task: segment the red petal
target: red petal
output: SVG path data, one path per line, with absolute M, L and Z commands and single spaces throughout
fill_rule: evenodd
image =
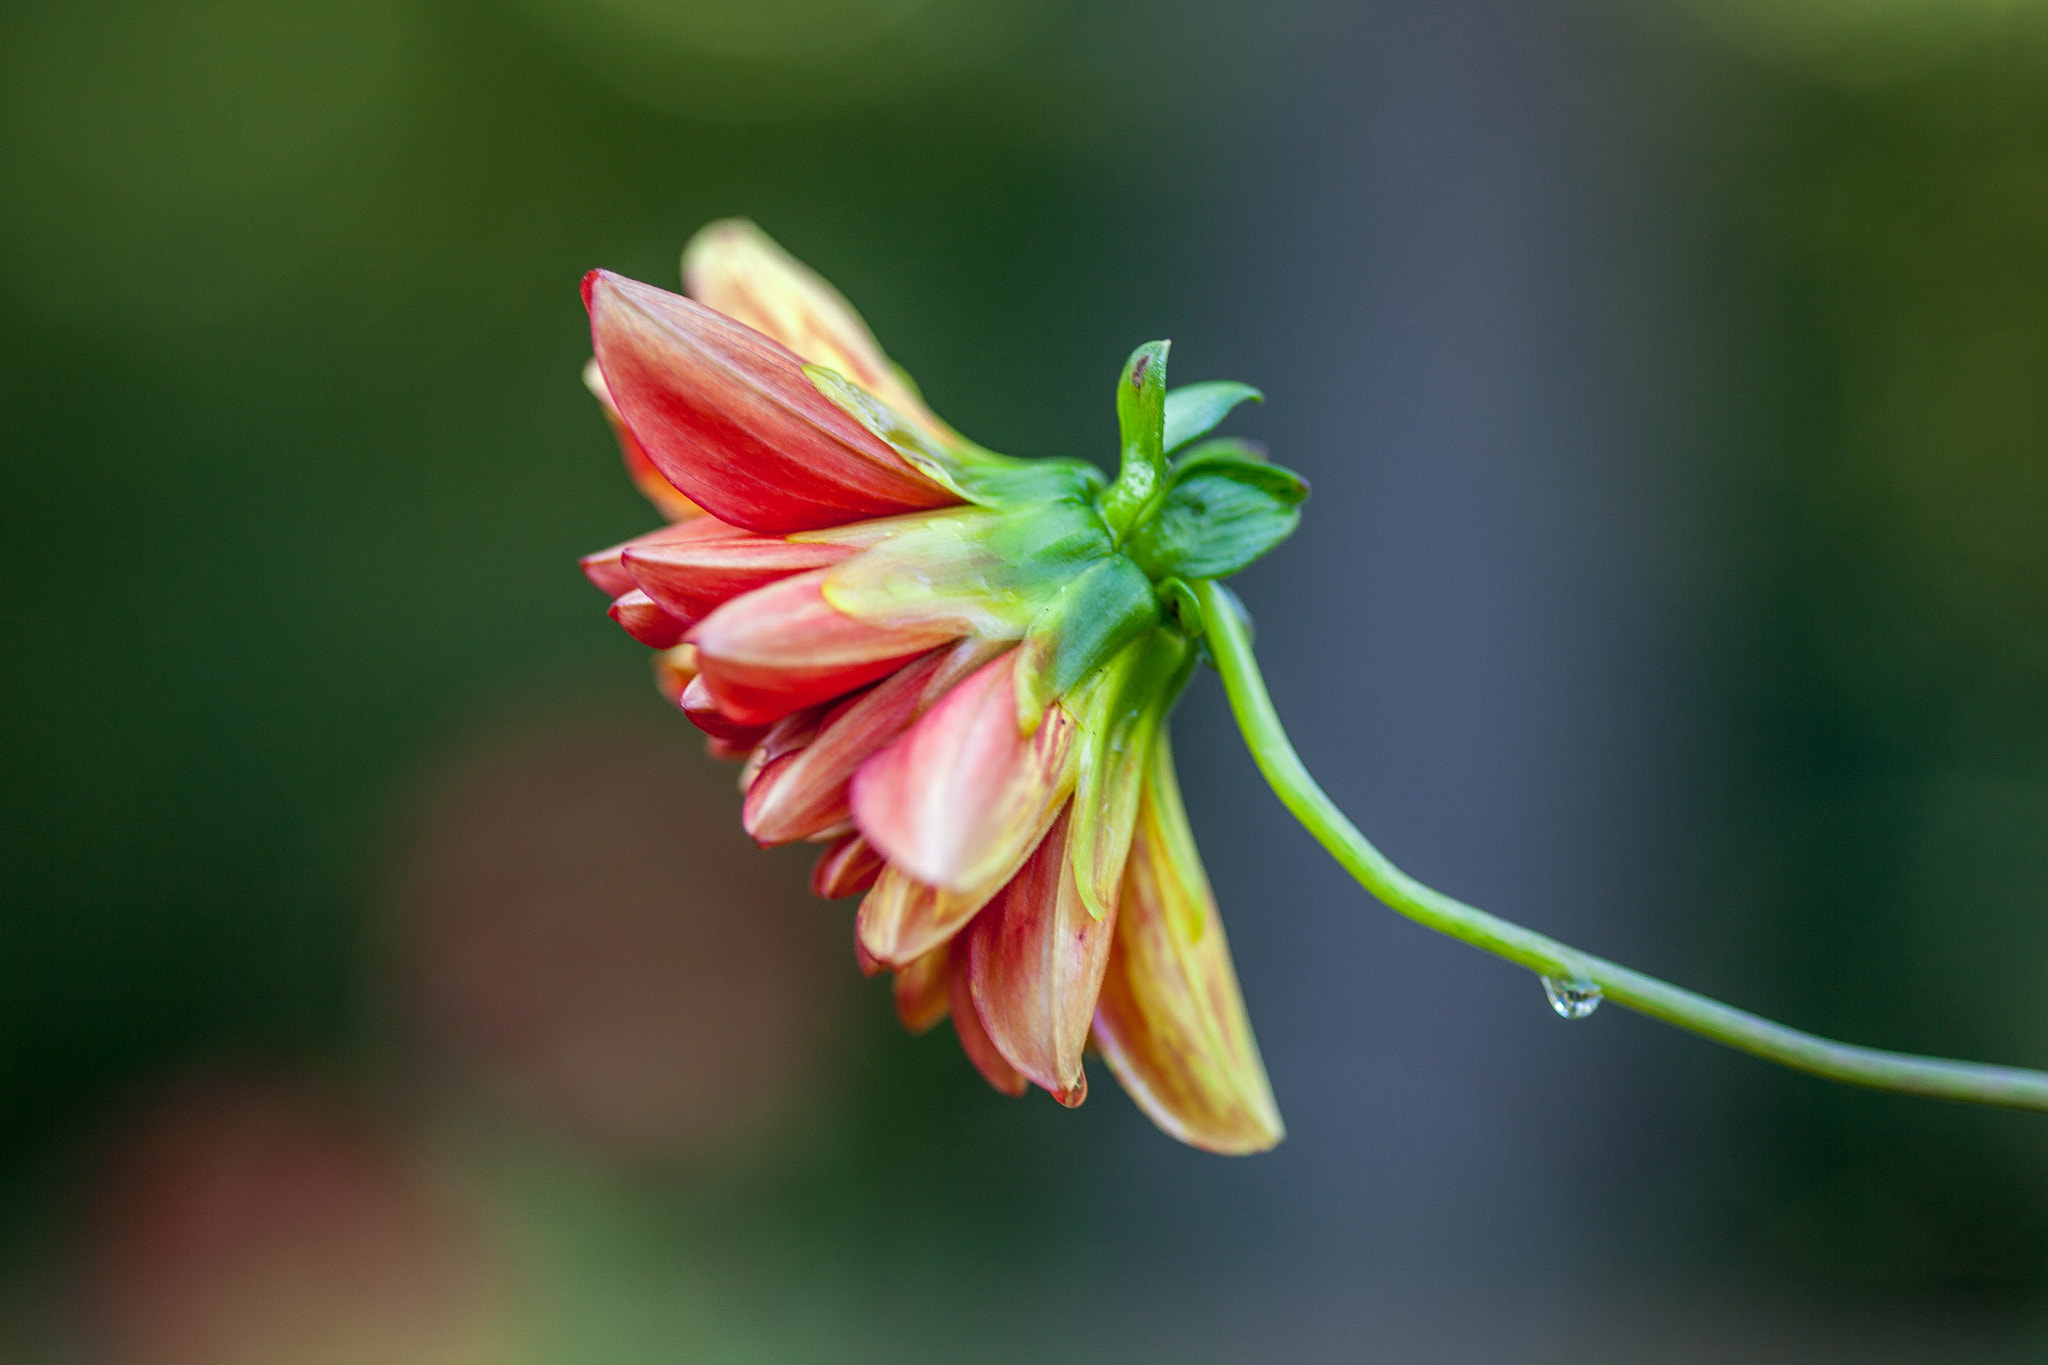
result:
M 993 1088 L 1012 1097 L 1024 1095 L 1029 1082 L 998 1050 L 984 1029 L 972 998 L 965 954 L 956 950 L 952 953 L 950 991 L 950 1011 L 957 1036 L 963 1051 Z
M 806 570 L 827 568 L 851 556 L 854 550 L 831 544 L 794 542 L 778 538 L 740 533 L 714 538 L 656 540 L 622 546 L 622 565 L 634 583 L 677 619 L 699 621 L 728 600 Z
M 851 805 L 861 831 L 910 876 L 944 890 L 963 891 L 1012 873 L 1038 841 L 1073 788 L 1075 776 L 1074 720 L 1059 704 L 1048 707 L 1043 721 L 1029 738 L 1018 734 L 1012 652 L 988 665 L 953 690 L 900 739 L 862 763 L 851 785 Z
M 741 743 L 723 740 L 713 736 L 706 736 L 705 748 L 708 755 L 717 761 L 743 763 L 750 758 L 753 748 L 752 743 Z
M 608 612 L 636 640 L 655 649 L 667 649 L 679 643 L 688 629 L 687 624 L 668 614 L 643 592 L 635 589 L 616 597 Z
M 792 711 L 836 697 L 890 673 L 912 658 L 956 637 L 952 630 L 940 627 L 877 627 L 854 620 L 828 605 L 819 591 L 825 571 L 814 569 L 728 601 L 697 625 L 690 637 L 699 648 L 700 678 L 727 716 L 746 723 L 766 723 Z
M 1140 1108 L 1171 1136 L 1211 1152 L 1238 1154 L 1267 1150 L 1284 1138 L 1284 1129 L 1245 1011 L 1220 919 L 1181 802 L 1164 734 L 1153 754 L 1123 884 L 1110 961 L 1098 1001 L 1093 1035 L 1109 1065 Z
M 923 1034 L 945 1017 L 950 1009 L 952 971 L 950 961 L 951 945 L 943 945 L 895 972 L 892 994 L 899 1019 L 905 1029 L 914 1034 Z
M 747 832 L 764 846 L 800 841 L 851 817 L 848 784 L 859 765 L 871 754 L 895 740 L 924 712 L 1001 645 L 971 640 L 933 652 L 903 667 L 828 717 L 817 739 L 790 763 L 765 774 L 749 793 L 742 820 Z
M 586 576 L 599 588 L 614 597 L 632 590 L 637 586 L 623 559 L 628 551 L 668 542 L 682 542 L 724 536 L 744 536 L 748 534 L 705 515 L 693 513 L 690 519 L 668 525 L 582 558 L 579 562 Z
M 702 515 L 702 509 L 676 489 L 658 470 L 622 420 L 605 384 L 598 362 L 594 358 L 585 364 L 583 381 L 598 400 L 619 445 L 629 476 L 642 494 L 670 521 L 680 522 Z
M 708 736 L 726 743 L 751 750 L 767 732 L 769 726 L 736 722 L 719 709 L 700 672 L 685 685 L 678 698 L 678 703 L 688 719 Z
M 807 362 L 830 368 L 909 420 L 942 445 L 959 445 L 962 439 L 931 414 L 901 371 L 891 364 L 858 314 L 831 285 L 787 253 L 751 222 L 729 218 L 701 229 L 685 249 L 683 263 L 686 291 L 692 298 L 776 340 Z
M 975 921 L 967 939 L 972 995 L 983 1025 L 996 1047 L 1020 1072 L 1070 1106 L 1079 1104 L 1087 1091 L 1082 1060 L 1113 937 L 1115 908 L 1100 921 L 1091 915 L 1079 895 L 1067 851 L 1068 815 L 1064 812 L 1032 857 Z
M 819 859 L 813 870 L 811 884 L 813 894 L 823 899 L 841 899 L 869 890 L 883 870 L 884 860 L 861 835 L 847 834 L 829 847 Z
M 734 525 L 764 533 L 779 534 L 956 503 L 958 499 L 920 474 L 883 442 L 820 394 L 802 372 L 800 359 L 775 342 L 703 305 L 605 271 L 593 271 L 584 282 L 594 345 L 607 387 L 632 435 L 668 481 L 709 512 Z

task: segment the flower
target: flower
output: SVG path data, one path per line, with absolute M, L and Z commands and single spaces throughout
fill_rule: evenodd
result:
M 617 432 L 630 472 L 669 523 L 582 561 L 623 627 L 656 650 L 660 688 L 707 734 L 714 755 L 742 761 L 743 825 L 760 844 L 821 843 L 812 887 L 823 898 L 862 896 L 855 940 L 864 970 L 893 972 L 898 1016 L 917 1033 L 950 1016 L 962 1049 L 992 1086 L 1016 1096 L 1035 1083 L 1071 1107 L 1086 1097 L 1085 1052 L 1092 1043 L 1139 1106 L 1173 1137 L 1216 1152 L 1269 1149 L 1284 1134 L 1174 775 L 1165 718 L 1203 652 L 1200 612 L 1188 582 L 1232 574 L 1291 532 L 1306 486 L 1241 441 L 1204 438 L 1252 389 L 1222 382 L 1165 390 L 1166 342 L 1139 347 L 1117 386 L 1123 469 L 1114 484 L 1084 461 L 1003 457 L 969 442 L 932 414 L 844 298 L 746 221 L 708 226 L 684 252 L 686 298 L 600 270 L 583 281 L 596 356 L 585 376 Z

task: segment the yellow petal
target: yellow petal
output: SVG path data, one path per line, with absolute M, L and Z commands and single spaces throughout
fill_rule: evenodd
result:
M 836 289 L 792 256 L 747 219 L 729 219 L 709 224 L 690 241 L 683 256 L 684 289 L 692 298 L 776 340 L 809 363 L 831 369 L 888 406 L 944 447 L 963 444 L 962 439 L 928 410 L 908 378 L 887 357 L 860 316 Z
M 1136 1103 L 1166 1132 L 1194 1146 L 1229 1155 L 1267 1150 L 1284 1138 L 1284 1129 L 1245 1012 L 1222 926 L 1178 792 L 1169 746 L 1163 733 L 1155 743 L 1123 886 L 1109 964 L 1098 999 L 1093 1035 L 1107 1062 Z

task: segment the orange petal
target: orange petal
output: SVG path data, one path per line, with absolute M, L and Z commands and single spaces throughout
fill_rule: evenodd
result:
M 619 445 L 625 465 L 634 484 L 665 518 L 673 522 L 685 521 L 702 514 L 702 509 L 676 489 L 658 470 L 623 421 L 605 383 L 598 362 L 593 358 L 583 367 L 584 384 L 598 400 Z
M 698 671 L 695 647 L 684 642 L 653 655 L 653 669 L 658 690 L 672 704 L 680 705 L 683 693 Z
M 825 571 L 814 569 L 728 601 L 697 625 L 690 635 L 699 650 L 700 678 L 726 715 L 746 723 L 766 723 L 800 708 L 833 698 L 890 673 L 913 658 L 956 637 L 951 631 L 936 627 L 879 627 L 856 621 L 828 605 L 819 591 Z
M 955 688 L 902 737 L 864 762 L 851 783 L 851 806 L 861 831 L 910 876 L 944 890 L 958 892 L 981 886 L 1021 865 L 1074 787 L 1077 759 L 1073 718 L 1057 703 L 1047 709 L 1044 721 L 1030 737 L 1020 736 L 1015 715 L 1014 651 L 989 664 Z
M 1009 1097 L 1020 1097 L 1027 1090 L 1029 1082 L 998 1050 L 984 1029 L 972 998 L 965 954 L 955 949 L 952 954 L 950 976 L 950 1011 L 957 1036 L 963 1051 L 992 1087 Z
M 750 791 L 742 819 L 747 832 L 765 847 L 813 837 L 816 833 L 850 817 L 848 790 L 853 773 L 868 756 L 893 741 L 963 677 L 974 671 L 1002 645 L 967 639 L 947 649 L 936 650 L 908 664 L 829 716 L 815 741 L 789 763 L 767 773 Z
M 1080 1104 L 1086 1093 L 1083 1057 L 1113 937 L 1115 910 L 1100 920 L 1091 915 L 1079 896 L 1067 852 L 1068 814 L 1063 812 L 1036 852 L 975 921 L 967 940 L 972 995 L 983 1026 L 999 1051 L 1018 1071 L 1069 1106 Z
M 942 945 L 895 972 L 893 986 L 893 998 L 900 1022 L 912 1034 L 923 1034 L 945 1017 L 950 1008 L 952 971 L 950 963 L 951 945 Z
M 692 298 L 783 344 L 804 361 L 831 369 L 892 408 L 942 445 L 959 445 L 962 439 L 932 414 L 902 372 L 888 360 L 863 320 L 838 291 L 745 219 L 728 219 L 708 225 L 691 240 L 682 258 L 685 289 Z
M 1101 1052 L 1133 1100 L 1167 1133 L 1198 1148 L 1230 1155 L 1268 1150 L 1284 1137 L 1284 1128 L 1246 1015 L 1220 919 L 1180 799 L 1168 744 L 1163 733 L 1155 746 L 1121 898 L 1110 961 L 1097 1004 L 1094 1035 Z
M 885 867 L 861 904 L 857 921 L 857 933 L 863 953 L 890 966 L 904 966 L 954 937 L 1001 888 L 1007 876 L 965 892 L 944 891 L 917 880 L 892 862 Z
M 842 899 L 868 890 L 883 871 L 884 861 L 862 836 L 854 833 L 844 836 L 826 849 L 814 867 L 811 880 L 812 893 L 822 899 Z
M 583 284 L 596 355 L 608 391 L 633 437 L 665 478 L 698 505 L 727 522 L 766 534 L 780 534 L 955 503 L 960 500 L 917 471 L 890 447 L 817 391 L 797 358 L 781 345 L 703 305 L 606 271 L 592 271 Z
M 852 549 L 830 544 L 792 542 L 781 538 L 737 533 L 713 538 L 670 538 L 630 543 L 622 547 L 621 564 L 634 583 L 672 615 L 689 622 L 699 621 L 728 600 L 807 570 L 827 568 L 853 555 Z
M 679 643 L 688 629 L 687 624 L 668 614 L 643 592 L 633 589 L 616 597 L 609 609 L 609 615 L 637 640 L 653 648 L 665 650 Z

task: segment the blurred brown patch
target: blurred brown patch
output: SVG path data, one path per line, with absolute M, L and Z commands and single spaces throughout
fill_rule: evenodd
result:
M 760 852 L 742 832 L 728 770 L 709 768 L 696 735 L 678 717 L 666 724 L 527 727 L 479 747 L 447 768 L 418 824 L 400 891 L 403 967 L 415 1013 L 433 1042 L 533 1122 L 610 1157 L 669 1159 L 709 1153 L 791 1114 L 794 1099 L 816 1078 L 846 995 L 831 967 L 849 954 L 845 917 L 804 897 L 799 864 Z
M 90 1239 L 86 1305 L 95 1346 L 115 1365 L 480 1365 L 503 1359 L 497 1309 L 504 1300 L 477 1232 L 410 1151 L 371 1116 L 341 1096 L 305 1084 L 215 1080 L 187 1084 L 156 1104 L 117 1144 L 100 1185 Z

